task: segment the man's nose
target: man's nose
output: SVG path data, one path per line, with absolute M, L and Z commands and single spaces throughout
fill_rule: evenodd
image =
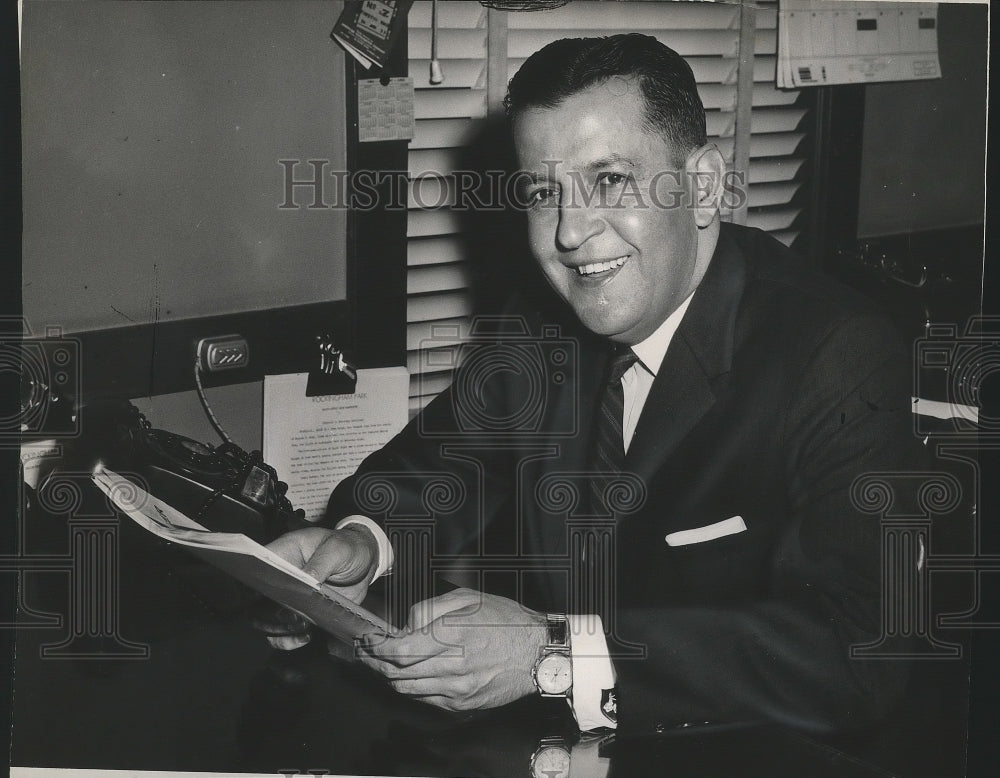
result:
M 602 217 L 593 207 L 576 202 L 560 202 L 559 211 L 559 218 L 556 236 L 556 240 L 560 250 L 574 250 L 578 248 L 591 238 L 602 233 L 605 228 L 605 223 Z

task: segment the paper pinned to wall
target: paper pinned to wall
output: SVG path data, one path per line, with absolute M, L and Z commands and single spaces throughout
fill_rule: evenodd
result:
M 404 140 L 413 139 L 415 129 L 414 88 L 413 78 L 408 77 L 390 78 L 388 84 L 383 85 L 379 79 L 358 79 L 358 128 L 359 142 L 370 142 Z
M 781 88 L 939 78 L 941 74 L 938 56 L 937 33 L 937 4 L 918 2 L 849 2 L 841 0 L 781 0 L 779 4 L 777 86 Z
M 355 392 L 351 394 L 306 397 L 307 373 L 267 376 L 264 380 L 263 457 L 289 486 L 287 495 L 294 507 L 303 509 L 308 520 L 315 521 L 322 517 L 332 490 L 342 480 L 353 473 L 365 456 L 380 448 L 402 429 L 408 418 L 409 375 L 404 367 L 359 370 Z

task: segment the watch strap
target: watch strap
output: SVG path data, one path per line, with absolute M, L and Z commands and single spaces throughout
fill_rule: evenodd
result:
M 570 642 L 569 624 L 566 615 L 562 614 L 551 614 L 546 614 L 547 643 L 546 641 L 545 649 L 549 650 L 564 649 L 568 650 Z

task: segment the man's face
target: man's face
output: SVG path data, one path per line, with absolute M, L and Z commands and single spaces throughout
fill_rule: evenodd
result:
M 615 341 L 632 345 L 648 337 L 695 289 L 708 264 L 704 247 L 699 258 L 699 231 L 691 205 L 692 185 L 665 138 L 644 128 L 645 106 L 637 82 L 616 77 L 569 97 L 554 109 L 530 109 L 517 118 L 513 131 L 519 164 L 534 179 L 523 187 L 522 200 L 528 203 L 528 232 L 532 252 L 552 287 L 573 309 L 586 328 Z

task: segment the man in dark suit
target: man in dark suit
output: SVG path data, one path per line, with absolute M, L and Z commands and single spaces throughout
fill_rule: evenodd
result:
M 544 278 L 577 319 L 567 369 L 546 369 L 540 382 L 525 382 L 523 372 L 464 365 L 454 385 L 335 491 L 329 513 L 337 529 L 315 528 L 289 534 L 273 545 L 280 553 L 359 598 L 393 558 L 383 527 L 391 515 L 422 515 L 425 484 L 437 477 L 457 479 L 459 498 L 435 512 L 434 552 L 442 557 L 470 551 L 485 561 L 490 541 L 526 568 L 513 598 L 461 589 L 414 605 L 406 635 L 363 643 L 362 659 L 401 692 L 448 709 L 490 708 L 537 692 L 569 699 L 582 729 L 615 725 L 632 732 L 656 732 L 693 723 L 773 720 L 816 732 L 865 724 L 885 712 L 903 682 L 898 664 L 851 658 L 851 648 L 880 638 L 880 523 L 852 503 L 851 486 L 859 474 L 916 467 L 919 450 L 910 432 L 907 355 L 886 321 L 850 293 L 804 267 L 804 262 L 763 232 L 721 223 L 720 207 L 727 190 L 726 162 L 705 134 L 705 117 L 690 68 L 677 54 L 646 35 L 557 41 L 531 57 L 510 83 L 507 105 L 518 158 L 531 252 Z M 526 335 L 544 333 L 549 314 L 522 302 L 516 331 L 497 337 L 495 355 L 525 353 Z M 374 483 L 391 486 L 391 510 L 364 497 Z M 548 360 L 551 337 L 535 353 Z M 541 399 L 537 415 L 523 412 Z

